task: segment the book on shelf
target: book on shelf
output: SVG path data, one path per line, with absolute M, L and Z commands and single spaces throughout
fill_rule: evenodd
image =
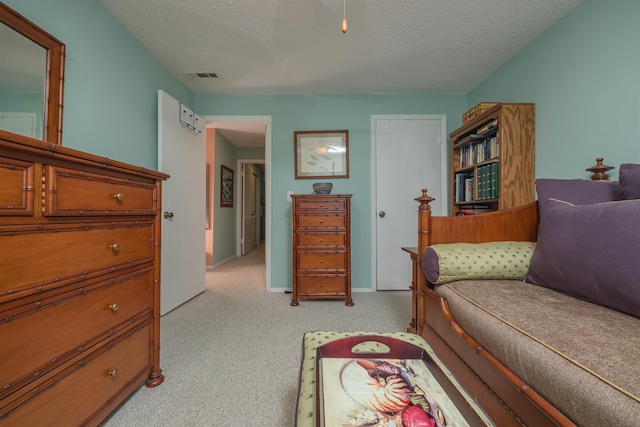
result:
M 474 198 L 474 180 L 475 179 L 471 178 L 465 180 L 465 195 L 464 200 L 473 200 Z
M 487 173 L 486 166 L 479 166 L 478 169 L 479 180 L 478 193 L 478 200 L 483 200 L 487 198 L 487 193 L 486 189 L 487 185 Z
M 455 142 L 454 147 L 455 148 L 462 146 L 469 143 L 482 140 L 485 136 L 475 133 L 471 133 L 460 139 Z
M 494 159 L 499 156 L 499 139 L 494 135 L 486 138 L 482 139 L 460 148 L 459 155 L 459 167 L 463 168 Z
M 481 214 L 493 211 L 493 209 L 492 209 L 487 206 L 484 208 L 461 208 L 459 212 L 459 215 L 472 215 Z
M 467 172 L 462 172 L 455 175 L 455 181 L 454 198 L 455 202 L 462 202 L 470 200 L 473 200 L 473 187 L 474 177 L 473 173 Z
M 493 162 L 488 164 L 479 166 L 477 168 L 477 200 L 495 199 L 498 198 L 499 192 L 499 162 Z
M 485 213 L 490 212 L 494 210 L 490 205 L 480 204 L 464 204 L 459 206 L 459 210 L 457 214 L 460 215 L 472 215 Z
M 498 198 L 499 192 L 499 163 L 495 162 L 490 165 L 491 167 L 491 198 Z
M 460 205 L 460 209 L 491 209 L 491 207 L 489 205 L 485 204 L 480 204 L 472 203 L 470 204 L 462 204 Z
M 477 134 L 483 135 L 492 132 L 498 128 L 499 120 L 495 119 L 477 130 Z

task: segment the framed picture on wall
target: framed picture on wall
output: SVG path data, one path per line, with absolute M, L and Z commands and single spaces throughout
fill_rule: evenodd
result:
M 221 200 L 220 207 L 233 207 L 233 194 L 234 174 L 233 170 L 221 164 Z
M 295 179 L 338 178 L 349 178 L 348 145 L 348 130 L 329 130 L 327 131 L 294 131 Z

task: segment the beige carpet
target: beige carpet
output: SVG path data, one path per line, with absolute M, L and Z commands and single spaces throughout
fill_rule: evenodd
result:
M 405 331 L 411 318 L 411 296 L 409 291 L 354 292 L 355 307 L 346 307 L 343 301 L 301 300 L 299 307 L 290 307 L 290 294 L 265 291 L 264 246 L 260 247 L 244 257 L 234 259 L 207 273 L 207 290 L 161 318 L 161 367 L 165 376 L 164 384 L 154 388 L 141 387 L 102 424 L 106 427 L 159 426 L 195 426 L 267 427 L 292 426 L 293 420 L 302 342 L 304 332 L 317 330 L 391 332 Z

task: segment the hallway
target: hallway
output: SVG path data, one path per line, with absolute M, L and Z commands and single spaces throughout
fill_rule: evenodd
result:
M 236 257 L 215 268 L 206 272 L 206 285 L 208 289 L 213 289 L 219 287 L 231 287 L 237 289 L 251 289 L 266 290 L 265 242 L 263 242 L 246 255 L 241 257 Z

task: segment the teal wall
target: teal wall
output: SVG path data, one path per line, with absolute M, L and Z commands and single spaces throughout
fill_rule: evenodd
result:
M 640 138 L 638 128 L 640 120 L 640 0 L 586 0 L 514 57 L 504 66 L 469 93 L 469 107 L 483 101 L 530 102 L 536 103 L 536 177 L 586 178 L 590 175 L 584 169 L 595 164 L 595 157 L 604 157 L 605 163 L 616 167 L 625 162 L 640 162 Z M 615 180 L 615 172 L 609 175 Z
M 371 114 L 447 114 L 450 131 L 459 125 L 459 120 L 466 108 L 466 94 L 402 94 L 307 96 L 206 96 L 197 94 L 195 98 L 196 111 L 201 115 L 268 115 L 272 116 L 271 183 L 271 287 L 275 289 L 291 287 L 291 208 L 286 199 L 286 192 L 311 193 L 313 180 L 294 180 L 294 130 L 348 129 L 349 133 L 350 178 L 346 179 L 334 179 L 334 193 L 350 193 L 354 195 L 352 201 L 352 288 L 371 288 Z
M 0 112 L 27 113 L 36 113 L 36 133 L 35 138 L 42 139 L 43 122 L 42 122 L 44 109 L 43 108 L 43 101 L 44 97 L 42 92 L 0 92 Z
M 63 145 L 95 154 L 153 169 L 157 169 L 157 90 L 162 89 L 186 105 L 193 106 L 193 93 L 176 78 L 97 0 L 2 0 L 9 6 L 66 44 L 63 128 Z

